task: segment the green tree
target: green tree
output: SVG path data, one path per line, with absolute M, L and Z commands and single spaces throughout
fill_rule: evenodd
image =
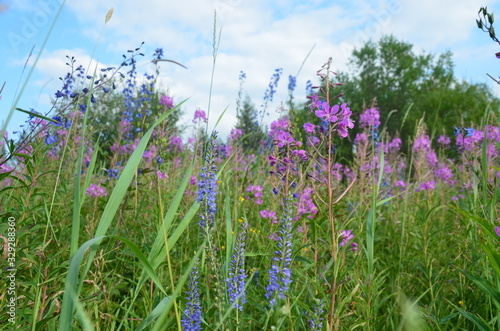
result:
M 240 109 L 238 109 L 237 117 L 237 121 L 236 128 L 242 130 L 245 138 L 241 142 L 242 149 L 246 152 L 253 153 L 257 151 L 260 146 L 262 141 L 266 140 L 266 136 L 262 128 L 258 123 L 256 110 L 254 105 L 248 96 L 246 96 Z

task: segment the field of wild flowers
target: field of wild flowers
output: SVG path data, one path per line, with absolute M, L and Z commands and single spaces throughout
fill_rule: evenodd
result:
M 26 127 L 17 141 L 5 139 L 0 170 L 1 221 L 0 226 L 3 279 L 0 295 L 2 328 L 43 330 L 489 330 L 500 326 L 500 272 L 499 233 L 500 130 L 494 114 L 485 109 L 483 123 L 450 123 L 449 133 L 431 133 L 422 123 L 409 141 L 386 135 L 377 107 L 352 110 L 337 97 L 342 91 L 331 71 L 331 59 L 318 72 L 318 87 L 311 87 L 308 100 L 302 105 L 308 120 L 301 124 L 289 109 L 263 130 L 263 136 L 252 149 L 243 147 L 253 133 L 234 128 L 226 139 L 216 134 L 224 119 L 213 130 L 207 126 L 209 111 L 185 109 L 192 117 L 193 130 L 183 137 L 171 118 L 177 118 L 182 105 L 155 84 L 158 73 L 140 76 L 135 65 L 141 49 L 131 50 L 121 65 L 88 72 L 68 56 L 70 72 L 62 79 L 63 85 L 54 95 L 54 107 L 50 115 L 27 109 Z M 340 153 L 336 145 L 357 129 L 349 156 Z M 160 48 L 154 53 L 155 64 L 164 59 Z M 250 124 L 260 125 L 257 112 Z M 290 78 L 289 90 L 293 94 L 294 78 Z M 280 74 L 270 83 L 269 95 Z

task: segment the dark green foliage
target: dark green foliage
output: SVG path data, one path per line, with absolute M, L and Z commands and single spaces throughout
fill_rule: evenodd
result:
M 237 121 L 236 128 L 242 130 L 245 138 L 241 142 L 242 150 L 249 153 L 255 153 L 258 149 L 261 144 L 261 142 L 265 140 L 266 136 L 261 126 L 258 124 L 257 119 L 255 107 L 247 95 L 242 106 L 239 110 L 237 116 Z

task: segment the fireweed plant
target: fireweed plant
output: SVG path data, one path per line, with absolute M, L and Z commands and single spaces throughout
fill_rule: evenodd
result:
M 50 113 L 42 109 L 31 109 L 17 141 L 13 132 L 1 145 L 0 184 L 1 217 L 0 238 L 3 271 L 14 272 L 9 262 L 9 226 L 15 218 L 16 318 L 12 326 L 8 308 L 0 311 L 2 326 L 24 329 L 179 330 L 345 330 L 354 328 L 372 330 L 489 330 L 498 327 L 499 234 L 500 130 L 493 111 L 480 123 L 452 123 L 446 132 L 432 133 L 420 124 L 405 152 L 400 138 L 386 135 L 377 105 L 355 110 L 340 101 L 342 86 L 332 81 L 331 59 L 317 72 L 321 88 L 308 83 L 307 123 L 295 127 L 293 113 L 301 112 L 292 95 L 301 80 L 289 75 L 287 108 L 280 107 L 281 116 L 266 129 L 268 140 L 255 148 L 257 154 L 246 154 L 240 143 L 248 133 L 234 127 L 226 140 L 201 130 L 182 133 L 171 116 L 180 108 L 173 95 L 157 86 L 163 49 L 152 51 L 153 71 L 141 74 L 139 62 L 146 45 L 126 52 L 117 67 L 89 69 L 67 56 L 69 73 L 61 79 L 61 87 L 54 92 L 54 107 Z M 270 105 L 284 70 L 274 72 L 260 112 L 252 120 L 256 123 Z M 354 128 L 352 163 L 334 147 Z M 200 109 L 187 109 L 199 130 L 209 116 Z M 2 285 L 0 303 L 4 309 L 11 300 L 8 285 Z

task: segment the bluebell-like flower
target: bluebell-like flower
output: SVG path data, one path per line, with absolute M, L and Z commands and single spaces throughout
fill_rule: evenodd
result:
M 247 223 L 243 223 L 240 231 L 235 242 L 228 272 L 228 277 L 226 280 L 228 288 L 228 294 L 230 303 L 235 307 L 242 311 L 243 305 L 246 301 L 246 293 L 245 284 L 246 276 L 244 259 L 245 253 L 245 245 L 247 228 L 248 224 Z
M 202 320 L 201 315 L 201 307 L 199 295 L 198 282 L 199 278 L 198 269 L 198 261 L 191 271 L 188 281 L 188 290 L 186 294 L 186 305 L 183 312 L 181 322 L 183 331 L 196 331 L 201 330 L 201 324 Z
M 284 210 L 283 215 L 280 221 L 280 229 L 278 233 L 277 249 L 273 258 L 271 267 L 268 271 L 269 275 L 269 283 L 266 289 L 266 298 L 270 300 L 270 305 L 274 306 L 278 298 L 284 299 L 285 295 L 288 291 L 291 283 L 291 268 L 290 270 L 292 247 L 292 227 L 291 206 L 287 198 L 284 202 Z
M 45 139 L 45 143 L 48 145 L 50 145 L 57 142 L 57 140 L 55 136 L 47 135 Z
M 51 118 L 56 122 L 50 122 L 54 125 L 57 126 L 61 126 L 62 124 L 62 120 L 61 116 L 55 116 Z

